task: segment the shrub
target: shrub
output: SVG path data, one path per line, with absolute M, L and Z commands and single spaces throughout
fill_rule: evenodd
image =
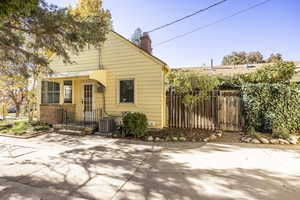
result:
M 123 117 L 123 122 L 124 126 L 125 136 L 133 136 L 138 138 L 139 137 L 143 137 L 146 133 L 147 125 L 148 123 L 146 115 L 142 113 L 130 113 Z
M 286 128 L 281 128 L 277 130 L 276 130 L 272 133 L 272 137 L 282 139 L 289 139 L 290 137 L 290 131 Z
M 48 126 L 35 126 L 34 129 L 34 131 L 40 131 L 49 130 L 50 127 Z
M 29 121 L 28 124 L 32 126 L 36 126 L 40 125 L 40 122 L 38 121 L 32 120 L 34 121 Z

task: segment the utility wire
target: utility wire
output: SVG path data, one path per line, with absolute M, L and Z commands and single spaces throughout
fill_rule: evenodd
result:
M 152 30 L 145 32 L 147 33 L 151 33 L 158 30 L 162 29 L 166 27 L 174 24 L 186 19 L 198 14 L 207 10 L 218 5 L 223 3 L 227 1 L 228 0 L 223 0 L 218 2 L 217 2 L 207 7 L 197 11 L 191 14 L 186 16 L 174 21 L 159 27 Z
M 182 34 L 169 39 L 159 43 L 153 46 L 159 46 L 172 41 L 185 36 L 193 33 L 206 28 L 222 22 L 226 20 L 241 14 L 255 8 L 267 3 L 271 1 L 272 0 L 266 0 L 264 1 L 263 1 L 247 8 L 239 11 L 233 14 L 226 17 L 220 19 L 213 22 L 197 28 L 193 30 Z

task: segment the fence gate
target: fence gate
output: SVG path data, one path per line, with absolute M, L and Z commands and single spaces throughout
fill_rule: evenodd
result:
M 240 92 L 235 90 L 230 90 L 228 91 L 220 91 L 218 98 L 218 119 L 219 125 L 221 130 L 232 131 L 239 131 L 243 128 L 242 111 L 241 101 Z
M 212 92 L 207 100 L 203 102 L 199 103 L 193 107 L 191 116 L 189 116 L 188 111 L 184 104 L 182 102 L 182 97 L 174 94 L 171 90 L 167 93 L 168 123 L 169 128 L 188 128 L 190 122 L 193 128 L 196 128 L 210 130 L 220 129 L 228 131 L 240 131 L 242 128 L 242 122 L 241 103 L 240 92 L 235 90 L 225 91 L 216 91 Z

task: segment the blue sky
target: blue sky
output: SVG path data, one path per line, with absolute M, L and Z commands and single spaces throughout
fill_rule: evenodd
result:
M 259 7 L 220 23 L 171 42 L 160 46 L 154 46 L 158 43 L 178 35 L 192 30 L 234 13 L 262 1 L 263 0 L 228 0 L 227 2 L 179 23 L 153 33 L 151 35 L 154 50 L 153 54 L 168 63 L 171 68 L 176 67 L 199 66 L 204 64 L 208 65 L 212 57 L 216 65 L 221 63 L 222 57 L 234 51 L 260 51 L 266 58 L 272 53 L 282 53 L 285 60 L 300 60 L 300 4 L 299 0 L 273 0 Z M 128 0 L 103 0 L 104 8 L 109 9 L 112 15 L 114 30 L 129 39 L 138 26 L 144 31 L 148 31 L 161 25 L 182 17 L 218 1 L 218 0 Z M 76 5 L 77 0 L 46 0 L 47 2 L 55 4 L 59 6 Z

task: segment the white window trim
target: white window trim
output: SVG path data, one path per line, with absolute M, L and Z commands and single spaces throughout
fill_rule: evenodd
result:
M 117 82 L 117 103 L 120 105 L 136 105 L 136 79 L 134 78 L 121 78 L 123 79 L 118 79 Z M 133 96 L 134 94 L 133 101 L 135 102 L 126 103 L 120 102 L 120 81 L 124 81 L 125 80 L 133 80 L 134 84 L 134 92 Z
M 74 81 L 69 79 L 70 80 L 67 79 L 62 81 L 63 89 L 63 104 L 73 104 L 74 102 L 74 96 L 73 98 L 74 94 L 73 96 L 74 90 Z M 72 81 L 72 85 L 71 90 L 72 88 L 72 94 L 71 99 L 72 97 L 72 102 L 70 103 L 65 103 L 65 90 L 64 85 L 65 87 L 64 82 L 65 81 Z

